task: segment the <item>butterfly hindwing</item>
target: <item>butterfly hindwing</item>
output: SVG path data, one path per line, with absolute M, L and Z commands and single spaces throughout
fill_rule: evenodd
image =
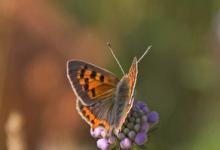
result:
M 90 106 L 86 106 L 82 104 L 78 99 L 77 104 L 77 109 L 80 114 L 85 121 L 89 124 L 90 124 L 91 128 L 94 129 L 99 126 L 103 126 L 109 134 L 111 132 L 113 123 L 114 123 L 114 115 L 112 115 L 113 111 L 112 106 L 113 108 L 113 103 L 112 99 L 106 99 Z
M 112 96 L 119 80 L 116 76 L 109 72 L 96 66 L 89 63 L 84 62 L 80 60 L 72 60 L 67 62 L 67 74 L 70 81 L 73 89 L 75 93 L 79 99 L 82 103 L 82 104 L 87 106 L 95 103 L 99 100 L 103 100 L 108 98 Z

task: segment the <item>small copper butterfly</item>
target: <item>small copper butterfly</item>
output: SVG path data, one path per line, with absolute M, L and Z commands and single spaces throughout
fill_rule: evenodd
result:
M 78 111 L 81 116 L 91 127 L 93 129 L 99 126 L 103 126 L 107 131 L 108 135 L 112 133 L 112 130 L 116 134 L 118 134 L 129 112 L 133 105 L 134 97 L 134 91 L 136 83 L 138 71 L 138 64 L 143 57 L 148 51 L 151 48 L 149 47 L 138 61 L 136 57 L 134 58 L 128 74 L 124 74 L 124 75 L 120 80 L 112 73 L 91 63 L 86 62 L 81 60 L 71 60 L 67 62 L 67 76 L 71 84 L 72 88 L 74 92 L 77 97 L 77 104 L 76 106 Z M 109 48 L 120 67 L 123 73 L 124 72 L 118 60 L 115 56 L 111 47 L 108 43 Z

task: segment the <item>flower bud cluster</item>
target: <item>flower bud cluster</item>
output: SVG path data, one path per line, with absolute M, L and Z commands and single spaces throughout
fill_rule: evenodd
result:
M 120 132 L 116 136 L 113 132 L 110 137 L 106 137 L 106 133 L 105 129 L 101 126 L 98 127 L 93 130 L 91 128 L 90 132 L 93 137 L 98 139 L 97 142 L 97 147 L 102 150 L 108 150 L 116 146 L 121 148 L 122 149 L 128 149 L 133 148 L 131 147 L 135 145 L 138 146 L 144 145 L 148 140 L 148 134 L 150 130 L 155 125 L 159 122 L 159 115 L 158 113 L 154 111 L 150 111 L 146 104 L 142 102 L 138 101 L 140 102 L 135 102 L 123 125 Z

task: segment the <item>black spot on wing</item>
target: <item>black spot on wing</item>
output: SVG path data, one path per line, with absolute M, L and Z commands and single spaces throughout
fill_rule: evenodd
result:
M 93 120 L 90 121 L 92 122 L 90 123 L 95 124 L 95 121 Z
M 85 114 L 85 117 L 90 120 L 90 115 L 89 114 Z
M 89 87 L 89 85 L 87 84 L 84 85 L 84 90 L 87 91 L 88 91 Z
M 83 78 L 84 77 L 85 69 L 82 69 L 80 72 L 80 78 Z
M 89 76 L 94 79 L 96 76 L 97 72 L 96 71 L 92 71 L 91 75 Z
M 86 112 L 85 109 L 84 111 L 83 109 L 82 112 L 85 116 Z
M 94 87 L 92 90 L 91 88 L 92 96 L 93 97 L 95 97 L 96 96 L 95 89 Z
M 100 81 L 103 82 L 104 82 L 104 75 L 101 75 L 100 77 Z
M 86 63 L 84 67 L 85 70 L 89 68 L 88 67 Z
M 82 70 L 81 68 L 80 74 L 80 78 L 83 78 L 86 70 L 88 69 L 88 66 L 86 64 Z
M 86 85 L 87 83 L 88 85 L 89 80 L 90 79 L 86 78 L 84 80 Z

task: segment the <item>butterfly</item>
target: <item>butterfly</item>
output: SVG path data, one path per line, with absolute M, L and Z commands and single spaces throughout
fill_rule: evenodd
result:
M 112 130 L 116 135 L 119 133 L 124 122 L 133 105 L 134 99 L 134 91 L 136 83 L 138 72 L 138 62 L 142 59 L 143 55 L 138 61 L 135 56 L 128 73 L 123 75 L 124 76 L 120 79 L 110 72 L 91 63 L 86 62 L 81 60 L 71 60 L 67 62 L 67 76 L 69 80 L 73 90 L 77 98 L 77 102 L 76 107 L 79 113 L 84 120 L 94 129 L 99 126 L 103 126 L 106 130 L 108 135 L 112 134 Z M 111 47 L 109 47 L 114 57 L 118 63 L 121 68 L 121 66 L 119 62 L 112 51 Z M 144 54 L 150 49 L 150 47 L 148 47 Z

